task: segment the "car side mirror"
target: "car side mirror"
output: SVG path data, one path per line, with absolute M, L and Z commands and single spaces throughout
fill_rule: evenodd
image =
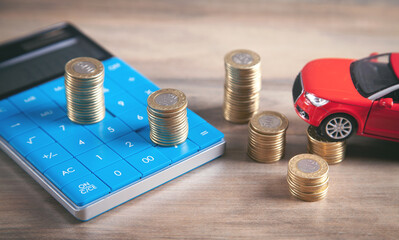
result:
M 376 52 L 374 52 L 370 54 L 369 57 L 373 57 L 378 55 L 378 53 Z M 378 61 L 377 58 L 373 58 L 369 61 L 372 62 L 377 62 Z
M 371 57 L 378 55 L 378 53 L 377 52 L 373 52 L 368 56 Z
M 391 98 L 382 98 L 378 101 L 378 105 L 383 108 L 387 108 L 389 109 L 393 107 L 393 99 Z

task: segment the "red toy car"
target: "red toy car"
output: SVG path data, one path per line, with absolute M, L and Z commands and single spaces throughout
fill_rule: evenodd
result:
M 293 86 L 293 99 L 296 112 L 301 118 L 310 124 L 317 127 L 321 135 L 332 141 L 340 141 L 346 139 L 355 131 L 360 135 L 399 142 L 399 53 L 388 53 L 384 54 L 372 54 L 368 57 L 360 60 L 350 59 L 320 59 L 309 62 L 298 75 Z

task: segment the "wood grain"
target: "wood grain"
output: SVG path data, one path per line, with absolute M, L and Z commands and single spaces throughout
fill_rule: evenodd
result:
M 330 167 L 331 187 L 325 200 L 313 203 L 300 202 L 289 195 L 285 179 L 288 160 L 293 156 L 306 151 L 305 123 L 296 116 L 292 106 L 291 88 L 293 80 L 305 63 L 315 58 L 328 57 L 361 58 L 372 52 L 398 51 L 399 33 L 399 5 L 397 1 L 263 1 L 259 0 L 241 1 L 186 1 L 182 0 L 166 1 L 42 1 L 0 0 L 0 42 L 27 34 L 56 22 L 71 21 L 117 56 L 125 60 L 160 86 L 178 88 L 186 93 L 191 108 L 226 134 L 227 150 L 223 157 L 212 162 L 88 222 L 83 223 L 75 219 L 6 155 L 0 151 L 0 239 L 7 239 L 163 239 L 381 239 L 399 239 L 399 144 L 354 136 L 348 143 L 347 156 L 343 163 Z M 263 89 L 261 95 L 261 109 L 281 111 L 290 119 L 285 159 L 275 164 L 259 164 L 246 157 L 247 126 L 227 123 L 223 120 L 221 110 L 224 78 L 223 55 L 235 48 L 247 48 L 258 52 L 262 58 Z

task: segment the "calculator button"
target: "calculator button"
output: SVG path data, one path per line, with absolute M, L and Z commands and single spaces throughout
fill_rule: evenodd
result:
M 135 91 L 133 92 L 128 92 L 133 96 L 141 103 L 145 105 L 147 105 L 147 98 L 154 92 L 160 89 L 160 88 L 148 80 L 146 79 L 145 79 L 142 81 L 134 87 Z
M 105 105 L 108 111 L 109 110 L 113 115 L 118 116 L 123 113 L 131 109 L 139 108 L 143 108 L 145 106 L 143 106 L 136 100 L 132 97 L 126 93 L 122 93 L 117 95 L 113 95 L 105 97 Z
M 93 172 L 103 168 L 117 161 L 121 160 L 121 157 L 105 145 L 101 145 L 101 146 L 95 148 L 91 150 L 76 157 L 83 165 Z
M 146 176 L 157 171 L 158 170 L 163 168 L 167 166 L 172 162 L 167 158 L 160 152 L 154 148 L 150 148 L 143 151 L 139 153 L 127 158 L 126 160 L 140 172 L 145 176 Z
M 147 148 L 151 147 L 151 145 L 149 144 L 141 137 L 136 133 L 132 132 L 128 134 L 109 143 L 108 146 L 121 156 L 125 158 L 141 151 Z
M 72 158 L 72 155 L 63 148 L 58 144 L 57 143 L 53 143 L 49 145 L 38 150 L 34 151 L 27 156 L 27 159 L 42 173 L 49 168 L 58 164 L 64 161 L 68 160 Z
M 155 148 L 159 151 L 173 162 L 175 162 L 195 153 L 199 150 L 199 147 L 195 144 L 189 140 L 187 139 L 186 141 L 181 144 L 169 147 L 159 146 Z
M 49 122 L 47 125 L 43 126 L 43 129 L 51 136 L 58 141 L 59 141 L 71 136 L 79 136 L 88 131 L 85 128 L 78 124 L 76 124 L 70 121 L 69 118 L 66 117 L 59 120 L 53 122 Z
M 88 170 L 80 163 L 75 159 L 71 159 L 71 160 L 66 161 L 59 164 L 48 169 L 44 174 L 60 189 L 67 184 L 75 180 L 80 178 L 91 174 L 89 170 Z
M 188 124 L 190 128 L 193 128 L 197 126 L 202 123 L 206 122 L 205 120 L 195 113 L 189 109 L 187 109 L 187 116 Z
M 87 125 L 86 128 L 88 129 L 101 140 L 106 143 L 107 142 L 111 141 L 128 133 L 132 130 L 127 126 L 120 120 L 116 118 L 111 118 L 113 119 L 104 120 L 100 122 L 95 124 Z
M 115 82 L 122 87 L 126 89 L 134 89 L 133 85 L 134 86 L 135 86 L 140 83 L 146 78 L 143 76 L 131 67 L 129 66 L 121 60 L 117 58 L 112 58 L 103 62 L 105 70 L 105 75 L 112 79 Z
M 27 132 L 17 136 L 10 141 L 10 143 L 16 150 L 20 152 L 21 155 L 25 156 L 33 151 L 50 144 L 54 142 L 54 140 L 50 137 L 42 130 L 38 128 L 33 129 Z
M 32 110 L 28 110 L 26 113 L 31 120 L 32 120 L 40 126 L 41 126 L 45 127 L 49 122 L 60 119 L 61 118 L 66 117 L 66 113 L 58 106 L 54 103 L 53 102 L 49 102 L 48 104 L 35 108 Z
M 205 122 L 198 126 L 194 128 L 190 128 L 188 136 L 188 138 L 200 147 L 200 149 L 203 149 L 217 142 L 223 138 L 224 134 L 218 130 L 208 123 Z
M 58 140 L 61 146 L 62 146 L 75 156 L 81 154 L 90 150 L 102 144 L 102 142 L 86 129 L 82 128 L 80 133 L 69 136 L 68 136 L 62 139 Z
M 147 142 L 153 146 L 157 145 L 150 139 L 150 128 L 151 127 L 147 126 L 143 128 L 137 131 L 137 132 L 140 136 L 146 140 L 146 142 Z
M 146 108 L 143 106 L 139 108 L 137 108 L 135 109 L 124 113 L 119 116 L 118 117 L 131 128 L 134 130 L 137 130 L 149 125 L 148 118 L 148 116 Z
M 123 88 L 125 89 L 129 89 L 133 90 L 128 92 L 130 94 L 143 104 L 146 105 L 148 96 L 153 92 L 160 89 L 158 87 L 142 75 L 135 70 L 119 59 L 115 58 L 111 58 L 111 59 L 104 61 L 105 71 L 106 75 L 110 77 L 113 81 Z
M 56 79 L 44 84 L 40 86 L 39 85 L 40 90 L 57 103 L 61 108 L 66 109 L 66 102 L 65 91 L 64 76 L 60 78 Z
M 105 96 L 110 95 L 116 95 L 124 92 L 124 90 L 116 84 L 106 75 L 105 74 L 104 81 L 104 94 Z
M 109 187 L 105 185 L 102 181 L 92 174 L 83 177 L 78 179 L 65 186 L 61 191 L 74 202 L 77 206 L 82 206 L 99 198 L 109 193 L 110 191 Z
M 23 111 L 26 111 L 34 108 L 39 106 L 48 104 L 51 100 L 43 93 L 37 88 L 34 88 L 10 97 L 9 100 L 18 108 Z
M 53 99 L 57 98 L 61 95 L 64 94 L 65 97 L 65 88 L 64 77 L 61 77 L 54 80 L 48 82 L 39 86 L 40 89 L 48 96 Z
M 95 175 L 96 175 L 114 191 L 135 181 L 139 179 L 143 175 L 130 165 L 126 162 L 126 161 L 122 160 L 96 172 L 95 171 Z
M 18 135 L 33 129 L 37 127 L 37 125 L 36 124 L 21 113 L 9 118 L 0 121 L 0 134 L 7 140 L 9 140 Z
M 20 112 L 17 108 L 10 103 L 7 99 L 0 101 L 0 120 L 7 118 L 16 114 Z

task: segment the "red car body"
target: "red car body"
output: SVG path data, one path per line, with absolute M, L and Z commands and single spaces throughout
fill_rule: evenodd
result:
M 316 127 L 323 125 L 323 121 L 333 118 L 330 116 L 347 116 L 356 127 L 356 134 L 382 139 L 399 142 L 399 53 L 393 53 L 389 54 L 373 55 L 371 57 L 364 59 L 358 61 L 354 59 L 337 59 L 333 58 L 325 59 L 320 59 L 309 62 L 302 70 L 294 82 L 293 92 L 294 104 L 296 112 L 303 120 Z M 384 79 L 387 75 L 385 71 L 391 71 L 388 75 L 390 81 L 380 85 L 379 81 L 385 81 Z M 369 88 L 375 87 L 378 91 L 372 92 L 365 92 L 361 89 L 363 83 L 363 89 L 371 90 Z M 382 57 L 388 58 L 388 63 L 379 63 L 378 59 Z M 377 80 L 370 83 L 371 74 L 377 74 L 372 79 Z M 380 65 L 384 67 L 384 71 L 378 69 Z

